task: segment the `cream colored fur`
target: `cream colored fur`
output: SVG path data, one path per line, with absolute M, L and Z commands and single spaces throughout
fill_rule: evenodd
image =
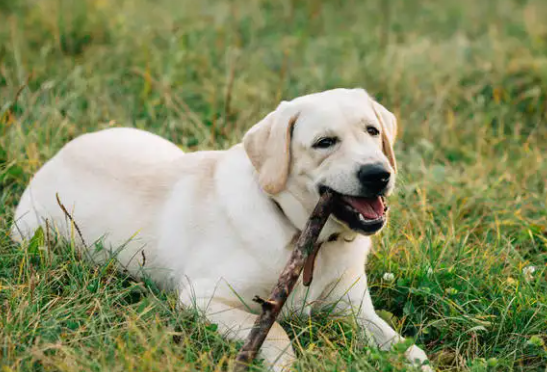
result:
M 336 89 L 305 96 L 284 103 L 248 131 L 242 143 L 224 151 L 208 151 L 185 154 L 173 144 L 148 132 L 127 128 L 109 129 L 80 136 L 67 144 L 36 173 L 22 197 L 16 211 L 12 237 L 19 241 L 30 238 L 39 226 L 51 226 L 65 238 L 73 238 L 97 263 L 109 258 L 105 250 L 96 252 L 96 242 L 116 253 L 119 263 L 137 277 L 145 274 L 164 288 L 177 291 L 182 306 L 196 306 L 229 339 L 244 340 L 257 316 L 247 310 L 259 310 L 251 300 L 256 295 L 266 297 L 275 283 L 293 248 L 293 242 L 318 200 L 318 185 L 323 184 L 342 193 L 355 194 L 359 186 L 355 173 L 358 166 L 372 162 L 379 163 L 396 172 L 392 146 L 396 133 L 395 117 L 360 89 Z M 368 289 L 364 268 L 371 241 L 369 237 L 356 234 L 331 218 L 319 237 L 324 243 L 317 258 L 314 279 L 308 291 L 300 283 L 286 305 L 284 316 L 293 311 L 308 313 L 334 302 L 338 311 L 354 315 L 361 326 L 368 329 L 382 349 L 387 349 L 403 339 L 375 313 Z M 276 323 L 266 340 L 261 353 L 267 365 L 278 371 L 289 368 L 294 359 L 293 349 L 285 331 Z M 337 135 L 341 143 L 331 149 L 318 151 L 310 146 L 323 135 Z M 413 345 L 407 352 L 409 360 L 422 362 L 428 359 L 422 350 Z M 81 237 L 58 204 L 57 195 L 82 233 Z M 383 137 L 373 137 L 366 132 L 366 125 L 377 126 Z M 336 241 L 326 242 L 335 233 L 340 236 Z

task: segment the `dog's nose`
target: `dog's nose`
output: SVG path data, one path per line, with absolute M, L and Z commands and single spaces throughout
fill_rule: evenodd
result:
M 370 194 L 376 195 L 382 192 L 387 186 L 389 182 L 391 174 L 383 165 L 379 164 L 368 164 L 360 167 L 357 173 L 357 176 L 362 186 L 365 193 Z

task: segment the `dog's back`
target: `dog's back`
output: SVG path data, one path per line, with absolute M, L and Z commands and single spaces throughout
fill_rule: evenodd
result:
M 151 223 L 160 211 L 162 200 L 173 186 L 179 176 L 178 167 L 173 165 L 186 156 L 180 149 L 170 142 L 148 132 L 130 128 L 113 128 L 79 136 L 67 144 L 36 173 L 25 191 L 15 212 L 12 238 L 17 241 L 31 237 L 37 228 L 47 223 L 66 239 L 73 239 L 77 245 L 89 247 L 101 238 L 108 237 L 108 243 L 116 248 L 122 247 L 118 257 L 122 264 L 130 266 L 139 264 L 138 249 L 154 238 L 154 232 L 150 231 Z M 100 256 L 94 259 L 102 260 Z

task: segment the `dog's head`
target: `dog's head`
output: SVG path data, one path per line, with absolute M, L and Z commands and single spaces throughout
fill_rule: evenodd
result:
M 329 188 L 341 196 L 332 214 L 340 227 L 343 226 L 357 232 L 368 235 L 376 233 L 385 225 L 387 218 L 387 208 L 384 197 L 392 191 L 395 182 L 396 164 L 392 146 L 396 136 L 396 123 L 395 116 L 374 100 L 363 89 L 334 89 L 297 98 L 289 102 L 284 101 L 277 108 L 247 132 L 243 140 L 244 147 L 258 175 L 258 181 L 263 190 L 280 203 L 284 211 L 297 227 L 302 228 L 322 193 Z

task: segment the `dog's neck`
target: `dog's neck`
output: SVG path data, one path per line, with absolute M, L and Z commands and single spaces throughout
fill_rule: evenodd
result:
M 270 198 L 277 208 L 282 216 L 290 222 L 298 231 L 302 231 L 308 220 L 310 214 L 301 202 L 294 195 L 287 191 L 282 191 L 282 192 Z M 346 236 L 347 232 L 345 228 L 336 222 L 330 217 L 322 230 L 318 239 L 318 243 L 322 243 L 335 240 L 342 236 Z
M 273 201 L 283 215 L 297 230 L 302 231 L 307 221 L 309 214 L 306 209 L 298 199 L 294 195 L 287 191 L 283 191 L 278 194 L 269 198 Z

